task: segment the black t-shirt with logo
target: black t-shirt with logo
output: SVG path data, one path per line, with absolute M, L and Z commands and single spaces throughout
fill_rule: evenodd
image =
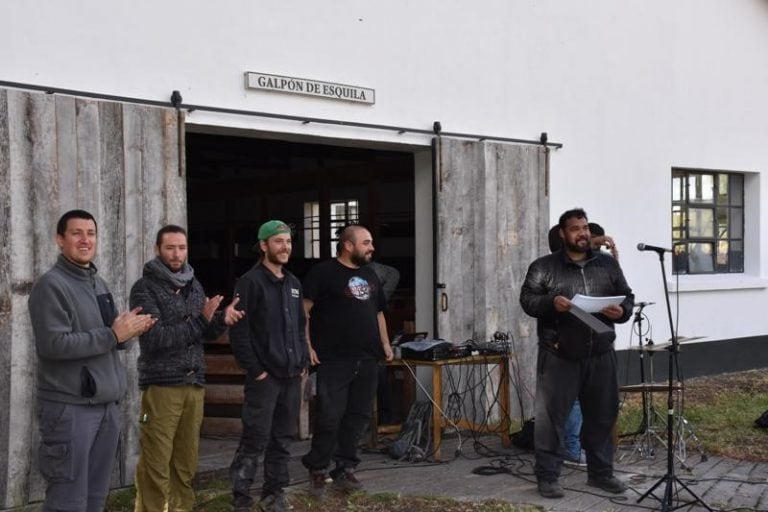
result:
M 321 362 L 325 361 L 361 359 L 382 359 L 384 355 L 379 334 L 377 313 L 385 310 L 386 300 L 379 280 L 373 270 L 367 266 L 354 269 L 346 266 L 335 259 L 315 265 L 307 275 L 303 284 L 304 297 L 313 301 L 313 307 L 309 317 L 312 344 Z

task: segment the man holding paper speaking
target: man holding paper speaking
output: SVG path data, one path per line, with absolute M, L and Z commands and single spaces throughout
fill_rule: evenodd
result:
M 564 495 L 558 481 L 562 464 L 564 424 L 575 399 L 579 398 L 583 413 L 582 439 L 587 458 L 588 484 L 614 494 L 624 492 L 626 486 L 613 475 L 612 429 L 618 413 L 618 389 L 615 354 L 613 344 L 615 337 L 614 322 L 623 323 L 630 318 L 634 303 L 634 297 L 617 261 L 609 255 L 592 250 L 587 216 L 583 209 L 573 209 L 562 214 L 559 219 L 560 235 L 563 241 L 562 249 L 534 261 L 529 267 L 521 293 L 520 302 L 525 312 L 537 319 L 538 344 L 536 414 L 534 441 L 536 456 L 535 470 L 539 492 L 543 497 L 558 498 Z M 571 302 L 577 294 L 583 296 L 576 300 L 594 314 L 588 312 Z

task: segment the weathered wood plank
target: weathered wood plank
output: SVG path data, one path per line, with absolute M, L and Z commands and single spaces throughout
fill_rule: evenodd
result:
M 245 371 L 239 366 L 232 355 L 220 355 L 206 354 L 205 357 L 207 375 L 245 375 Z
M 122 105 L 122 144 L 124 183 L 124 202 L 125 206 L 124 221 L 124 274 L 123 281 L 127 296 L 131 287 L 141 276 L 147 252 L 151 254 L 152 248 L 145 245 L 142 198 L 143 183 L 142 164 L 142 150 L 143 130 L 140 107 L 133 105 Z M 139 410 L 140 396 L 138 389 L 138 371 L 135 363 L 139 355 L 139 343 L 132 340 L 127 348 L 126 355 L 127 364 L 126 369 L 129 393 L 133 393 L 130 400 L 130 405 L 126 404 L 124 435 L 127 450 L 124 465 L 125 476 L 130 481 L 133 477 L 138 459 L 138 425 L 135 412 Z
M 122 119 L 122 110 L 120 104 L 112 102 L 99 102 L 98 107 L 98 153 L 99 157 L 98 174 L 98 194 L 100 198 L 98 212 L 93 212 L 99 223 L 99 237 L 100 243 L 98 249 L 99 273 L 108 283 L 119 310 L 127 308 L 127 297 L 126 286 L 123 278 L 125 274 L 125 217 L 124 194 L 125 185 L 123 152 Z
M 11 269 L 13 325 L 11 340 L 11 400 L 9 406 L 10 421 L 9 436 L 14 442 L 9 446 L 8 459 L 11 465 L 8 483 L 9 493 L 6 499 L 12 503 L 24 503 L 41 495 L 41 480 L 35 464 L 38 440 L 35 410 L 36 390 L 35 382 L 36 360 L 26 304 L 33 280 L 50 266 L 57 252 L 52 240 L 54 229 L 50 219 L 58 214 L 52 210 L 50 197 L 56 194 L 55 111 L 53 97 L 10 90 L 8 94 L 11 173 L 11 223 L 9 240 L 12 244 Z
M 9 416 L 11 397 L 11 370 L 12 360 L 10 346 L 12 334 L 13 321 L 11 275 L 10 271 L 11 261 L 11 244 L 3 242 L 0 246 L 0 453 L 7 453 L 10 440 Z M 8 128 L 8 91 L 0 88 L 0 233 L 11 234 L 10 160 L 10 144 Z M 9 461 L 7 457 L 0 457 L 0 507 L 5 508 L 12 506 L 4 499 L 8 491 L 8 483 Z
M 56 137 L 58 181 L 59 192 L 57 196 L 50 198 L 57 204 L 57 210 L 60 215 L 67 211 L 78 207 L 78 163 L 77 140 L 77 119 L 76 98 L 69 96 L 55 96 L 56 118 Z
M 164 134 L 165 130 L 165 115 L 160 109 L 144 107 L 138 107 L 141 109 L 143 158 L 142 165 L 143 187 L 143 219 L 145 243 L 145 249 L 153 247 L 156 233 L 162 226 L 168 223 L 166 200 L 167 196 L 166 185 L 166 155 Z M 153 257 L 151 253 L 145 255 L 146 259 Z
M 476 185 L 483 177 L 481 150 L 477 143 L 444 139 L 441 143 L 439 168 L 436 187 L 437 191 L 438 257 L 437 281 L 445 284 L 445 288 L 439 291 L 437 300 L 439 337 L 455 341 L 463 341 L 474 336 L 474 315 L 475 277 L 474 271 L 475 239 L 473 230 L 475 226 Z M 447 298 L 447 310 L 442 298 L 443 292 Z
M 206 404 L 218 404 L 241 405 L 244 401 L 244 389 L 243 384 L 233 384 L 229 385 L 221 384 L 207 384 L 205 392 L 205 400 Z
M 176 111 L 165 108 L 162 112 L 163 124 L 163 156 L 164 164 L 163 169 L 165 176 L 165 198 L 166 212 L 165 223 L 176 224 L 187 228 L 187 208 L 186 201 L 187 197 L 185 173 L 180 172 L 185 162 L 179 158 L 184 154 L 179 145 L 183 143 L 183 128 L 180 133 L 178 122 L 179 116 Z
M 76 101 L 76 150 L 78 166 L 78 193 L 73 208 L 81 208 L 88 211 L 96 217 L 100 211 L 100 166 L 101 162 L 98 102 L 94 100 L 79 98 Z M 97 266 L 99 260 L 97 252 L 96 258 Z
M 217 418 L 207 417 L 203 419 L 201 427 L 201 435 L 204 436 L 229 437 L 239 437 L 242 432 L 242 422 L 240 418 Z

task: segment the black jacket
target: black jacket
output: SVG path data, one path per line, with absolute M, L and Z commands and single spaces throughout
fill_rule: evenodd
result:
M 308 351 L 305 334 L 305 317 L 303 307 L 303 296 L 300 282 L 293 274 L 283 269 L 284 276 L 281 280 L 259 262 L 239 279 L 236 285 L 236 294 L 240 296 L 239 308 L 245 312 L 245 317 L 230 329 L 230 341 L 235 358 L 240 366 L 246 370 L 250 380 L 266 371 L 273 377 L 282 378 L 299 375 L 309 364 Z
M 217 339 L 226 329 L 222 312 L 216 312 L 210 324 L 201 314 L 206 297 L 202 286 L 198 280 L 193 278 L 189 284 L 180 289 L 165 279 L 149 265 L 145 265 L 143 277 L 133 285 L 130 295 L 130 308 L 142 306 L 142 313 L 150 314 L 158 320 L 153 327 L 139 338 L 140 354 L 138 361 L 139 387 L 143 389 L 150 385 L 173 385 L 192 384 L 203 385 L 205 381 L 204 340 Z
M 534 261 L 529 267 L 521 292 L 520 302 L 525 312 L 538 319 L 537 330 L 540 347 L 562 357 L 570 359 L 579 359 L 612 350 L 615 337 L 615 331 L 598 335 L 570 313 L 560 313 L 555 310 L 553 301 L 556 296 L 560 295 L 570 299 L 577 293 L 596 297 L 626 295 L 626 299 L 620 304 L 624 312 L 618 323 L 626 322 L 630 318 L 634 304 L 634 296 L 624 277 L 618 262 L 611 256 L 597 252 L 588 251 L 586 262 L 583 268 L 569 259 L 565 251 L 558 251 Z M 597 319 L 612 327 L 614 323 L 602 315 L 596 314 Z

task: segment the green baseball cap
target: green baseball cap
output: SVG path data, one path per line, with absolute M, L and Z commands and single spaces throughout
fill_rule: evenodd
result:
M 261 241 L 265 241 L 274 235 L 283 234 L 291 234 L 291 228 L 283 222 L 278 220 L 270 220 L 261 225 L 258 231 L 258 239 Z

